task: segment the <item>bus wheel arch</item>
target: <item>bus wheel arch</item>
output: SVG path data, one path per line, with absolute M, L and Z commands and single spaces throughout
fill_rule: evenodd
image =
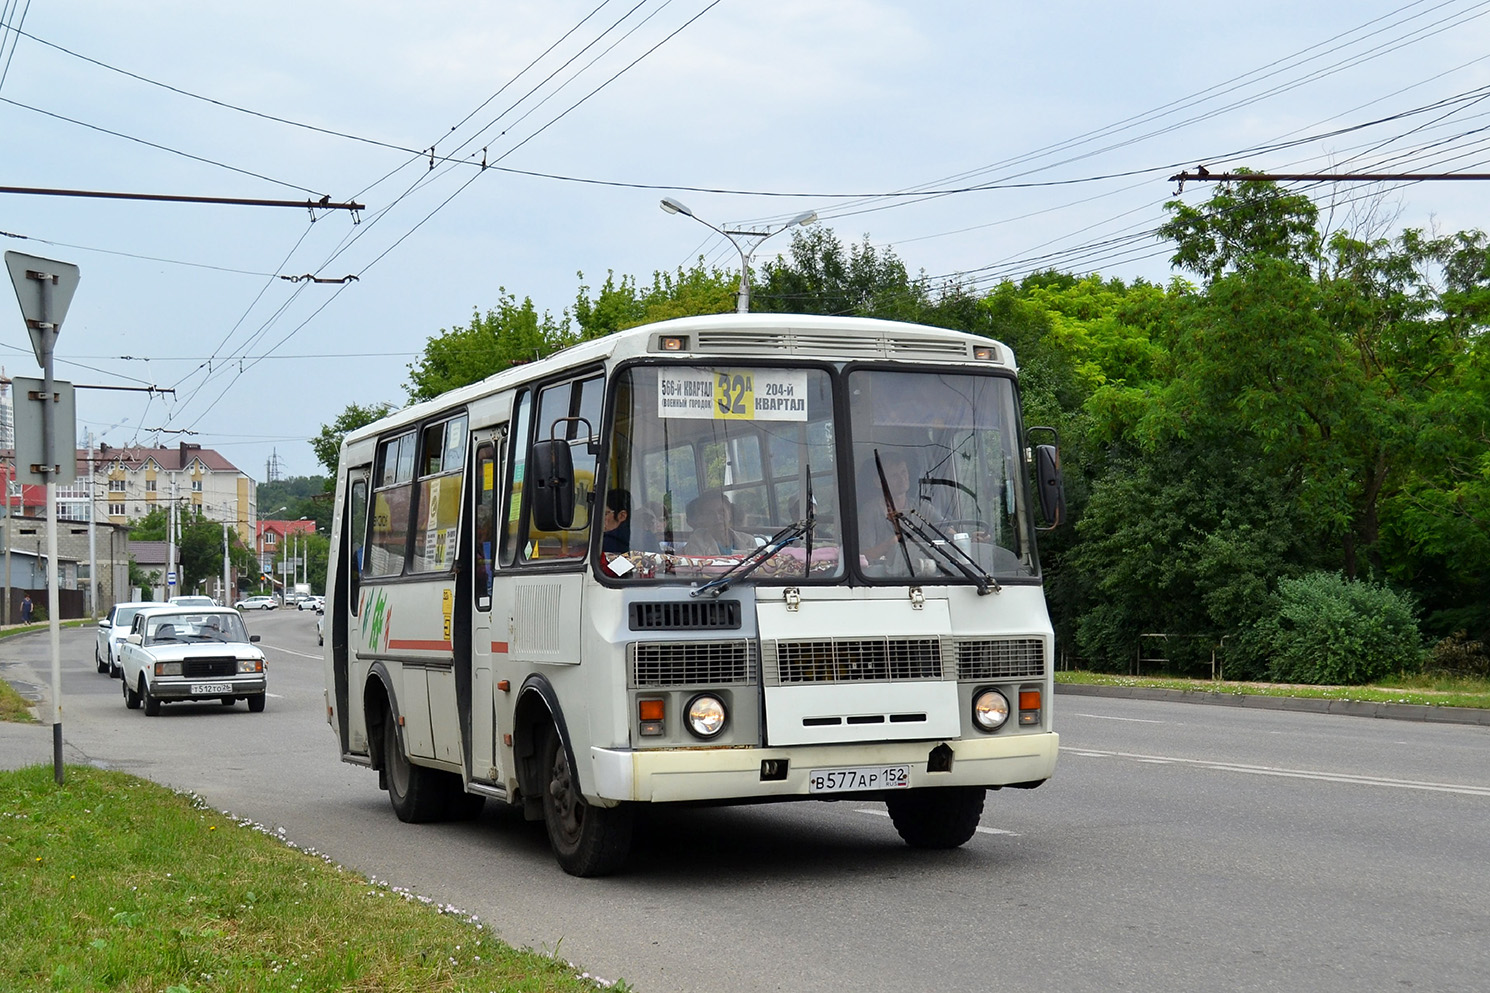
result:
M 587 877 L 608 875 L 620 869 L 630 851 L 635 813 L 634 805 L 625 803 L 607 807 L 590 804 L 581 793 L 576 759 L 563 715 L 546 681 L 534 678 L 525 686 L 515 711 L 516 750 L 525 817 L 544 820 L 551 848 L 562 869 L 572 875 Z

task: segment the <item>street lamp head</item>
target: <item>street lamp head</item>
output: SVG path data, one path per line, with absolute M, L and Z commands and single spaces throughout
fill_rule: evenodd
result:
M 807 225 L 813 223 L 817 220 L 817 216 L 816 211 L 807 211 L 798 215 L 788 222 L 786 226 L 790 227 L 798 225 Z
M 664 197 L 660 202 L 661 209 L 671 214 L 682 214 L 686 216 L 692 217 L 693 213 L 688 207 L 676 199 L 669 197 Z

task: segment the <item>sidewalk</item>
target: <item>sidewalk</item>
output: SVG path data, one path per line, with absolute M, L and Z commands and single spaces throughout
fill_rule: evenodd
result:
M 1249 695 L 1214 691 L 1056 683 L 1055 687 L 1057 695 L 1118 697 L 1122 698 L 1202 704 L 1260 709 L 1337 714 L 1347 716 L 1439 723 L 1467 724 L 1490 727 L 1490 709 L 1445 707 L 1377 702 Z

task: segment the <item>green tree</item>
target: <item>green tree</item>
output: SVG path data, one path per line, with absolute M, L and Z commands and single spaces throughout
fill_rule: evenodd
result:
M 478 381 L 517 364 L 543 357 L 576 341 L 567 317 L 557 321 L 547 312 L 539 315 L 530 297 L 520 302 L 503 288 L 499 290 L 498 305 L 483 314 L 475 312 L 469 325 L 442 330 L 427 340 L 422 355 L 409 365 L 408 391 L 411 401 L 430 399 L 454 388 Z
M 866 236 L 861 243 L 845 247 L 833 231 L 823 225 L 794 230 L 789 255 L 765 261 L 761 278 L 752 282 L 751 310 L 826 315 L 856 315 L 898 320 L 917 320 L 930 301 L 925 283 L 911 278 L 901 260 L 890 249 L 876 249 Z
M 330 425 L 323 425 L 319 435 L 309 441 L 319 463 L 327 469 L 327 478 L 333 486 L 337 470 L 340 448 L 346 434 L 374 422 L 391 412 L 393 408 L 391 404 L 377 403 L 364 406 L 352 402 Z M 264 506 L 261 487 L 260 507 Z

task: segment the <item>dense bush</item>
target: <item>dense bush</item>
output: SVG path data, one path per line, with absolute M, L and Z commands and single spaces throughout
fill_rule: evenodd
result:
M 1361 685 L 1395 672 L 1417 672 L 1422 660 L 1421 640 L 1411 598 L 1383 585 L 1346 580 L 1337 573 L 1314 572 L 1297 579 L 1281 579 L 1275 597 L 1276 613 L 1258 624 L 1258 635 L 1269 660 L 1269 677 L 1275 681 L 1291 683 Z
M 1427 670 L 1452 676 L 1478 678 L 1490 678 L 1490 655 L 1482 642 L 1469 639 L 1465 631 L 1458 631 L 1453 635 L 1438 642 L 1433 648 L 1425 665 Z

